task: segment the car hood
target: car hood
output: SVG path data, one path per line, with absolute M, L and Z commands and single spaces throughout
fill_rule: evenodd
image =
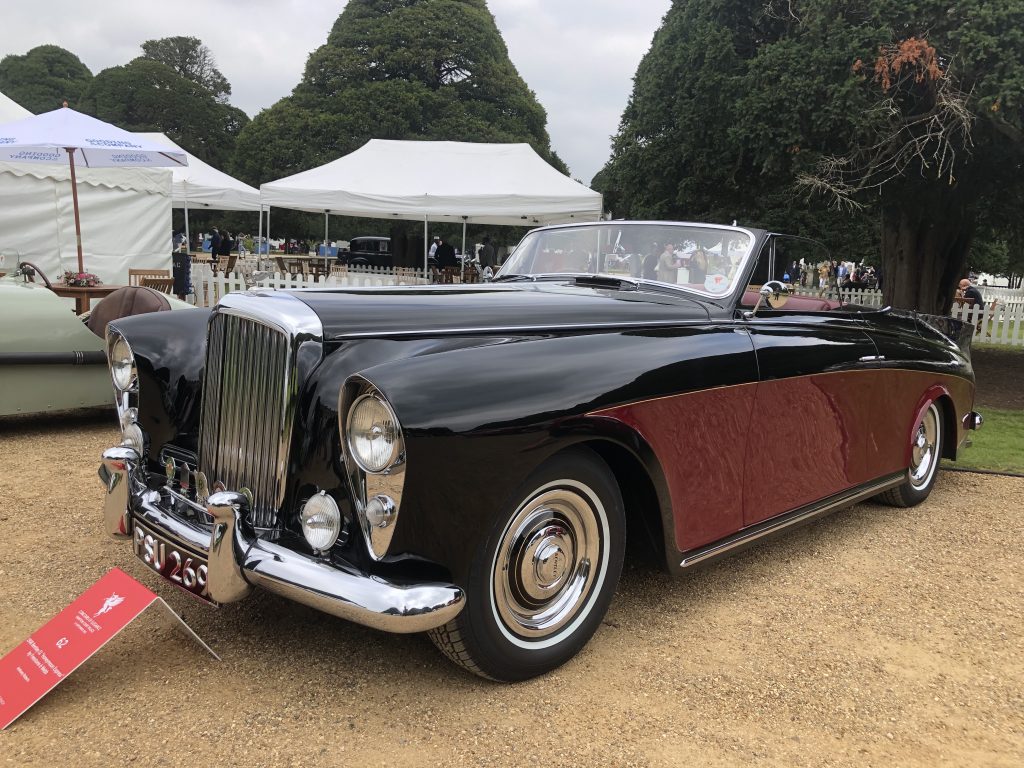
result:
M 703 321 L 709 319 L 708 308 L 698 300 L 675 294 L 584 287 L 562 284 L 533 283 L 526 285 L 417 286 L 290 291 L 320 317 L 326 341 L 357 337 L 454 333 L 473 333 L 504 330 L 537 330 L 634 326 L 669 325 L 683 321 Z

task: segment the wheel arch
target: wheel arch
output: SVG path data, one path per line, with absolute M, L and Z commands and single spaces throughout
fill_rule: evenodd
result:
M 623 498 L 627 525 L 627 552 L 631 557 L 652 560 L 662 569 L 670 571 L 677 560 L 674 544 L 674 520 L 668 485 L 661 464 L 653 450 L 639 433 L 618 421 L 603 417 L 590 417 L 573 424 L 566 430 L 581 438 L 572 442 L 562 450 L 578 447 L 587 448 L 599 456 L 609 468 Z
M 906 444 L 905 465 L 910 466 L 911 437 L 929 405 L 934 402 L 939 409 L 941 420 L 941 426 L 943 431 L 941 457 L 955 459 L 957 446 L 957 423 L 953 398 L 947 387 L 942 384 L 934 384 L 924 392 L 918 402 L 910 427 L 911 433 L 906 436 Z

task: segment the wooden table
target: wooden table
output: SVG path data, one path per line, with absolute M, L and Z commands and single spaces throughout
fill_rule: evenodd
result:
M 76 314 L 80 315 L 89 310 L 91 299 L 104 297 L 124 286 L 118 285 L 74 286 L 70 286 L 54 283 L 51 290 L 58 296 L 68 298 L 74 298 L 76 302 Z

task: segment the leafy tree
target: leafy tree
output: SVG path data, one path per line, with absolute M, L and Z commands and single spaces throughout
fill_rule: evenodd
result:
M 614 142 L 612 158 L 598 179 L 614 209 L 632 215 L 732 219 L 822 237 L 845 258 L 863 255 L 865 246 L 880 252 L 887 303 L 934 312 L 947 310 L 955 282 L 965 271 L 980 211 L 997 212 L 1004 221 L 1021 196 L 1020 168 L 1024 140 L 1024 5 L 1015 0 L 967 0 L 954 6 L 937 0 L 867 0 L 856 5 L 838 0 L 773 0 L 767 4 L 727 0 L 677 0 L 636 74 L 634 91 Z
M 32 49 L 24 55 L 9 55 L 0 60 L 0 91 L 32 112 L 37 114 L 60 108 L 65 100 L 75 108 L 81 94 L 92 78 L 90 70 L 72 53 L 55 45 L 43 45 Z
M 231 93 L 230 83 L 217 68 L 212 52 L 196 37 L 176 36 L 147 41 L 142 44 L 143 57 L 165 64 L 183 77 L 208 89 L 218 101 L 226 102 Z
M 484 0 L 351 0 L 334 25 L 326 44 L 310 55 L 303 78 L 291 94 L 257 116 L 239 138 L 234 170 L 251 183 L 259 183 L 311 168 L 359 148 L 370 138 L 527 142 L 556 167 L 567 173 L 565 165 L 551 150 L 544 111 L 513 65 Z
M 81 98 L 80 110 L 130 131 L 161 131 L 185 149 L 215 167 L 224 168 L 230 161 L 237 137 L 248 121 L 248 117 L 239 109 L 217 101 L 207 88 L 181 76 L 165 64 L 139 57 L 127 65 L 106 69 L 97 74 Z

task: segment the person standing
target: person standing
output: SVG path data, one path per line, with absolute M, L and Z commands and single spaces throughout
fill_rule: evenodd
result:
M 674 252 L 674 247 L 672 243 L 666 243 L 658 259 L 656 271 L 657 279 L 662 282 L 671 283 L 676 283 L 678 275 L 679 262 Z
M 436 257 L 439 268 L 458 267 L 454 246 L 440 238 L 437 238 L 437 246 L 434 253 Z
M 220 253 L 221 244 L 222 238 L 218 228 L 214 227 L 212 230 L 210 241 L 210 250 L 211 258 L 215 259 Z
M 437 252 L 440 241 L 439 236 L 434 236 L 431 245 L 429 249 L 428 258 L 431 259 L 437 259 Z
M 493 269 L 496 265 L 495 260 L 495 252 L 493 246 L 491 245 L 489 236 L 483 237 L 483 243 L 479 250 L 478 257 L 481 267 L 485 268 L 489 267 Z
M 970 278 L 963 278 L 959 283 L 955 298 L 955 303 L 960 306 L 966 305 L 970 310 L 974 310 L 974 316 L 976 320 L 975 326 L 977 331 L 981 332 L 983 324 L 985 320 L 985 303 L 982 295 L 979 289 L 971 283 Z

